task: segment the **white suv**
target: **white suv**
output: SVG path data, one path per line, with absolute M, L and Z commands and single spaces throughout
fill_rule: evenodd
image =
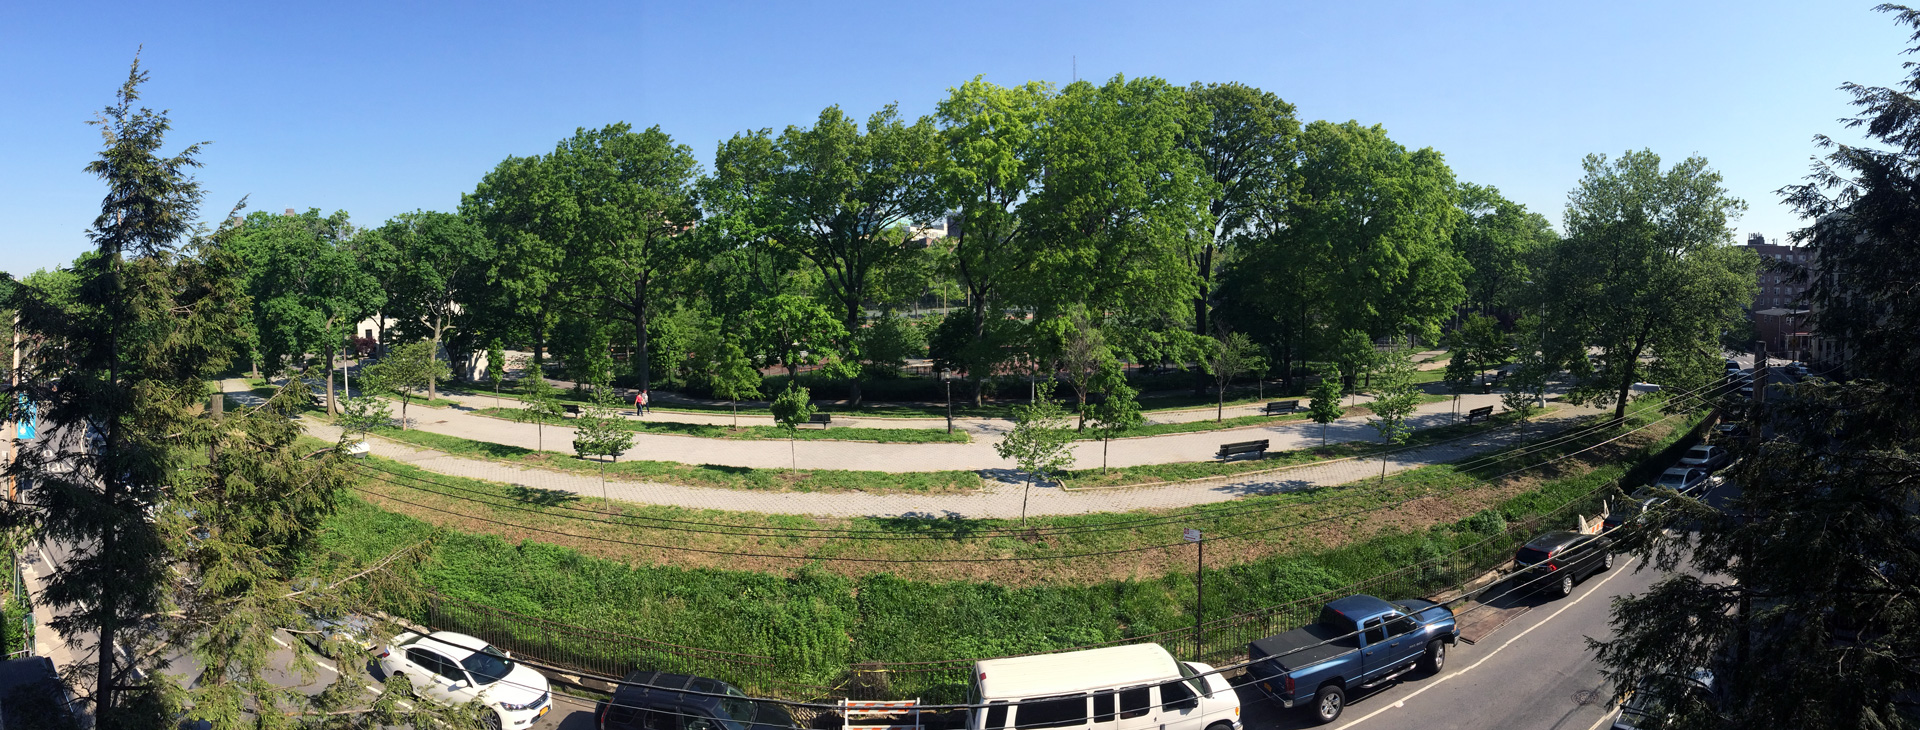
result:
M 403 633 L 377 652 L 378 663 L 387 674 L 406 674 L 418 695 L 438 703 L 455 706 L 476 700 L 494 712 L 488 719 L 489 727 L 505 730 L 528 727 L 551 709 L 551 696 L 546 678 L 538 672 L 513 660 L 507 653 L 469 635 L 443 631 L 424 636 L 411 632 Z

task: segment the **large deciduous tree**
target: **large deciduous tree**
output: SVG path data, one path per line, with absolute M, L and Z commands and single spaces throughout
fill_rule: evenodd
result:
M 976 78 L 951 91 L 935 112 L 944 154 L 937 161 L 935 178 L 948 206 L 957 211 L 958 228 L 947 237 L 954 274 L 967 298 L 964 313 L 943 323 L 942 352 L 938 354 L 945 366 L 958 366 L 972 382 L 975 406 L 981 403 L 982 381 L 1005 359 L 1006 328 L 1001 305 L 1010 299 L 1004 289 L 1025 263 L 1016 238 L 1029 233 L 1020 219 L 1021 205 L 1037 191 L 1043 169 L 1041 152 L 1052 87 L 1038 81 L 1011 88 L 997 86 Z
M 532 364 L 537 371 L 544 363 L 547 343 L 568 294 L 564 280 L 570 255 L 569 236 L 577 227 L 580 215 L 577 198 L 569 192 L 556 165 L 543 156 L 506 158 L 483 177 L 474 192 L 463 195 L 459 213 L 480 226 L 493 243 L 493 255 L 489 260 L 488 284 L 496 293 L 484 302 L 492 312 L 519 321 L 532 341 Z
M 437 360 L 448 327 L 454 322 L 464 302 L 482 293 L 489 265 L 489 244 L 480 229 L 459 216 L 437 212 L 416 211 L 395 217 L 368 234 L 380 240 L 395 253 L 391 283 L 384 312 L 406 324 L 401 329 L 424 329 L 430 343 L 429 356 Z M 427 383 L 427 399 L 437 398 L 437 380 Z
M 1454 203 L 1455 179 L 1439 153 L 1431 149 L 1409 150 L 1388 138 L 1383 127 L 1318 121 L 1308 125 L 1303 135 L 1298 187 L 1286 208 L 1284 236 L 1300 239 L 1296 244 L 1318 250 L 1322 255 L 1313 274 L 1327 279 L 1319 307 L 1332 331 L 1358 330 L 1373 338 L 1410 334 L 1437 335 L 1439 324 L 1464 294 L 1462 279 L 1466 267 L 1449 243 L 1461 215 Z
M 642 390 L 651 389 L 651 357 L 649 328 L 670 283 L 669 275 L 684 270 L 697 256 L 696 245 L 701 239 L 690 234 L 699 217 L 694 188 L 699 166 L 690 148 L 676 143 L 656 126 L 636 133 L 625 122 L 594 130 L 579 129 L 574 136 L 562 142 L 549 159 L 561 169 L 566 185 L 575 194 L 579 218 L 572 233 L 579 255 L 569 258 L 569 279 L 581 282 L 591 296 L 625 317 L 633 331 L 635 351 L 632 367 Z
M 1260 207 L 1279 204 L 1286 199 L 1296 159 L 1295 141 L 1301 129 L 1293 105 L 1282 101 L 1277 95 L 1237 83 L 1203 85 L 1196 82 L 1187 88 L 1188 99 L 1207 113 L 1207 123 L 1194 131 L 1187 144 L 1201 162 L 1211 183 L 1204 213 L 1205 228 L 1194 232 L 1201 237 L 1190 258 L 1197 276 L 1193 331 L 1207 336 L 1217 331 L 1211 312 L 1216 305 L 1214 287 L 1219 261 L 1229 245 L 1242 238 Z M 1196 388 L 1205 382 L 1197 379 Z
M 1567 236 L 1549 251 L 1538 296 L 1550 296 L 1545 302 L 1550 360 L 1569 367 L 1577 378 L 1568 400 L 1615 405 L 1615 418 L 1623 417 L 1630 387 L 1645 374 L 1658 378 L 1665 387 L 1693 391 L 1718 374 L 1720 332 L 1741 316 L 1741 308 L 1754 293 L 1758 262 L 1752 252 L 1731 246 L 1731 223 L 1746 206 L 1728 194 L 1706 160 L 1695 156 L 1663 169 L 1659 156 L 1643 149 L 1611 160 L 1604 155 L 1589 155 L 1583 163 L 1584 177 L 1569 197 L 1564 222 Z M 1654 358 L 1650 368 L 1641 363 L 1643 357 Z
M 343 210 L 323 218 L 316 208 L 297 215 L 251 214 L 229 244 L 247 258 L 252 275 L 248 279 L 253 299 L 259 343 L 269 371 L 277 373 L 302 361 L 309 354 L 321 354 L 326 370 L 325 378 L 328 414 L 336 413 L 334 374 L 336 358 L 357 324 L 380 309 L 387 297 L 364 251 L 379 249 L 355 240 L 357 233 Z
M 1206 227 L 1202 216 L 1212 184 L 1200 159 L 1185 145 L 1207 120 L 1204 111 L 1187 101 L 1182 90 L 1152 76 L 1132 79 L 1117 76 L 1102 86 L 1083 81 L 1067 86 L 1049 106 L 1042 151 L 1046 164 L 1041 187 L 1021 209 L 1022 224 L 1033 230 L 1022 238 L 1020 255 L 1027 260 L 1031 277 L 1020 293 L 1020 302 L 1052 314 L 1079 305 L 1098 315 L 1129 310 L 1141 319 L 1185 309 L 1196 295 L 1196 276 L 1190 261 L 1199 243 L 1192 234 Z
M 803 258 L 819 270 L 821 288 L 833 304 L 848 339 L 840 343 L 843 356 L 851 361 L 859 359 L 853 337 L 859 330 L 876 278 L 907 256 L 912 224 L 929 222 L 946 211 L 932 176 L 940 148 L 932 121 L 906 124 L 891 105 L 870 116 L 864 128 L 836 106 L 823 110 L 813 127 L 789 127 L 775 139 L 767 129 L 739 135 L 724 143 L 716 159 L 716 182 L 732 191 L 724 197 L 730 204 L 744 207 L 754 238 Z M 852 382 L 852 401 L 860 401 L 858 377 Z
M 1495 187 L 1465 183 L 1459 187 L 1459 206 L 1465 217 L 1454 231 L 1453 246 L 1468 266 L 1465 276 L 1465 303 L 1484 315 L 1511 309 L 1517 296 L 1522 295 L 1533 259 L 1557 238 L 1545 217 L 1503 197 Z

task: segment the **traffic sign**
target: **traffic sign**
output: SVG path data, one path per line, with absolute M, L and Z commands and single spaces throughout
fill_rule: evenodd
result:
M 1183 535 L 1184 539 L 1189 542 L 1197 542 L 1201 541 L 1202 537 L 1201 531 L 1193 528 L 1185 528 Z

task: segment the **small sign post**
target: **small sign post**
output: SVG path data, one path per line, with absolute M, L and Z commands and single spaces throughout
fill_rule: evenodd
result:
M 1200 529 L 1186 528 L 1183 533 L 1184 540 L 1196 544 L 1196 592 L 1195 615 L 1195 642 L 1194 653 L 1196 657 L 1204 654 L 1201 642 L 1203 637 L 1204 597 L 1204 540 Z

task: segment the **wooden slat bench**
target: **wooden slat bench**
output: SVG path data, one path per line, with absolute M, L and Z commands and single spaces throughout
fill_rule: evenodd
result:
M 571 404 L 563 404 L 564 414 L 573 416 L 577 418 L 581 415 L 581 409 L 579 405 Z
M 1215 457 L 1224 459 L 1243 454 L 1263 454 L 1269 447 L 1269 440 L 1264 439 L 1256 441 L 1238 442 L 1222 444 Z
M 1270 402 L 1265 405 L 1264 414 L 1269 416 L 1285 413 L 1292 413 L 1298 411 L 1301 402 L 1298 398 L 1293 400 Z
M 831 415 L 827 413 L 815 413 L 810 416 L 808 423 L 820 425 L 823 429 L 829 427 L 832 421 Z
M 1471 424 L 1477 420 L 1485 420 L 1491 417 L 1495 406 L 1483 406 L 1485 407 L 1475 408 L 1468 411 L 1465 418 L 1465 423 Z

